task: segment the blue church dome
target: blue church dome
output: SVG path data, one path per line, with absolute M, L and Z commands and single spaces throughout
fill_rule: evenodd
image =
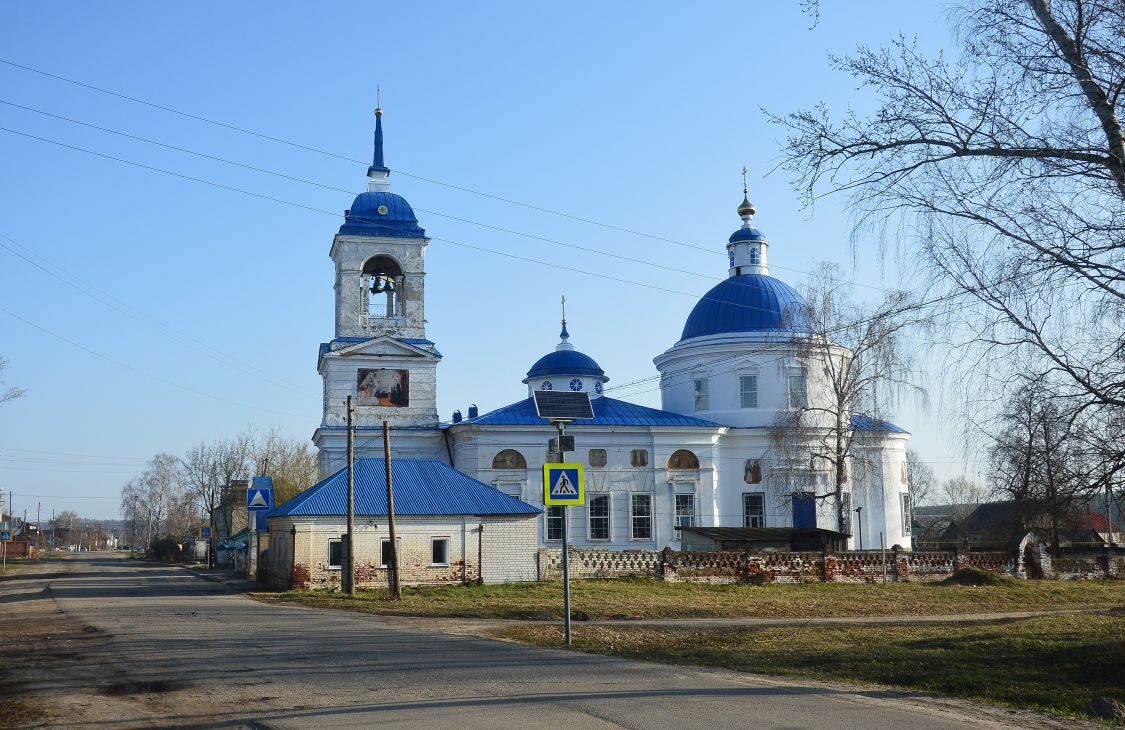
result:
M 763 274 L 746 274 L 729 278 L 712 288 L 697 304 L 689 315 L 682 334 L 681 340 L 715 334 L 777 330 L 800 331 L 807 329 L 803 319 L 804 300 L 798 292 L 784 282 Z
M 339 230 L 339 234 L 377 237 L 424 238 L 426 233 L 419 225 L 416 217 L 411 207 L 404 198 L 394 193 L 383 191 L 374 192 L 368 191 L 357 196 L 351 207 L 345 214 L 346 220 Z
M 557 350 L 546 355 L 534 363 L 527 374 L 527 378 L 532 378 L 557 375 L 582 375 L 600 377 L 604 377 L 604 372 L 596 362 L 591 357 L 575 350 Z
M 739 241 L 762 241 L 766 240 L 764 234 L 758 229 L 751 227 L 742 227 L 732 234 L 728 240 L 729 243 L 735 243 Z

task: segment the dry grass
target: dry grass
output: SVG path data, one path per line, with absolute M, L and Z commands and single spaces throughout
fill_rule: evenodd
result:
M 900 624 L 880 626 L 835 626 L 702 630 L 615 625 L 611 627 L 575 625 L 573 632 L 575 650 L 667 663 L 721 667 L 748 672 L 888 685 L 979 700 L 1012 707 L 1037 709 L 1067 715 L 1083 716 L 1085 706 L 1098 696 L 1125 702 L 1125 611 L 1112 611 L 1098 614 L 1064 615 L 978 624 Z M 496 631 L 497 636 L 543 646 L 561 646 L 563 634 L 558 626 L 524 625 Z
M 1125 605 L 1125 581 L 1004 581 L 996 585 L 961 585 L 910 583 L 887 584 L 719 585 L 662 582 L 648 579 L 579 580 L 572 583 L 572 609 L 594 619 L 727 618 L 784 618 L 947 615 L 1086 608 L 1109 608 Z M 330 591 L 293 591 L 256 595 L 267 600 L 356 610 L 389 615 L 472 618 L 554 619 L 562 616 L 562 583 L 542 582 L 484 586 L 417 587 L 404 589 L 402 602 L 389 602 L 382 591 L 360 591 L 355 599 Z

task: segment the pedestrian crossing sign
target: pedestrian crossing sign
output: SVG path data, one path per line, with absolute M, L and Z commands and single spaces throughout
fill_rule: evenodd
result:
M 582 464 L 560 463 L 546 463 L 543 468 L 544 482 L 544 505 L 584 505 L 584 476 Z
M 9 542 L 13 541 L 12 534 L 12 530 L 0 530 L 0 542 Z

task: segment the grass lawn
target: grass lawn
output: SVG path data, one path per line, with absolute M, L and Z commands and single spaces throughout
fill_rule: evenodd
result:
M 676 618 L 916 616 L 1125 606 L 1125 581 L 1027 581 L 998 578 L 993 585 L 982 586 L 915 583 L 879 584 L 727 585 L 669 583 L 648 579 L 613 579 L 572 582 L 572 611 L 585 613 L 590 619 L 633 619 Z M 255 594 L 266 600 L 357 610 L 390 615 L 473 618 L 550 619 L 562 617 L 562 587 L 559 581 L 482 586 L 405 587 L 401 603 L 386 600 L 383 591 L 360 591 L 354 599 L 330 591 L 297 591 Z
M 582 651 L 677 664 L 699 665 L 759 673 L 888 685 L 1070 715 L 1084 715 L 1084 707 L 1096 697 L 1109 697 L 1125 703 L 1125 609 L 1092 614 L 1064 615 L 974 624 L 909 624 L 877 626 L 832 626 L 702 630 L 632 626 L 573 626 L 573 647 Z M 559 626 L 525 625 L 498 630 L 496 635 L 537 645 L 561 646 L 562 632 Z

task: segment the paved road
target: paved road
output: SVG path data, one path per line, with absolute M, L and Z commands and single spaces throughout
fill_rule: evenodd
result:
M 52 727 L 148 727 L 355 728 L 375 726 L 485 728 L 813 728 L 960 728 L 1007 725 L 1003 712 L 977 713 L 969 704 L 936 702 L 906 693 L 846 691 L 827 687 L 543 649 L 391 625 L 374 616 L 260 603 L 178 568 L 141 565 L 107 553 L 76 557 L 73 572 L 48 579 L 50 596 L 66 616 L 74 619 L 96 640 L 61 664 L 58 676 L 39 683 L 38 687 L 56 693 L 63 708 Z

